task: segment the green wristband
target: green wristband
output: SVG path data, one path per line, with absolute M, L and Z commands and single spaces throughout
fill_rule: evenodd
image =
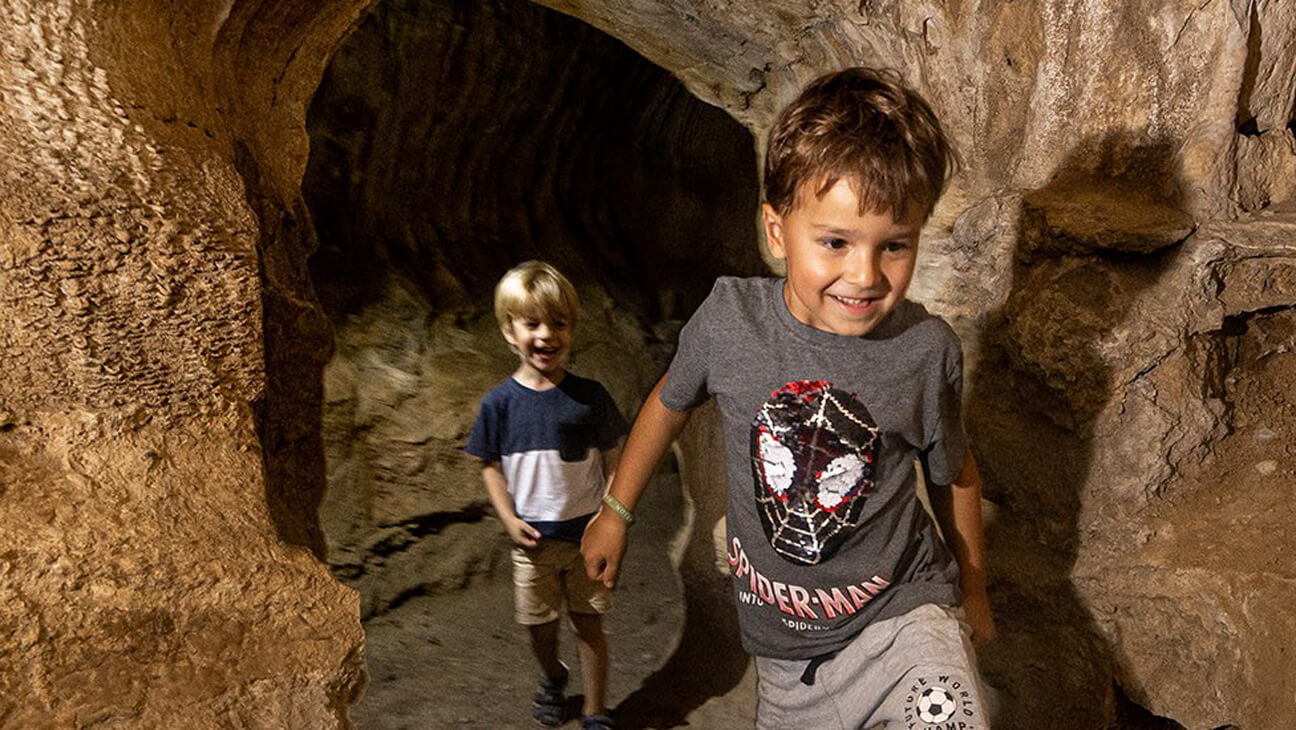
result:
M 633 513 L 618 500 L 610 494 L 606 494 L 603 498 L 603 503 L 609 507 L 614 512 L 629 526 L 633 524 L 635 520 Z

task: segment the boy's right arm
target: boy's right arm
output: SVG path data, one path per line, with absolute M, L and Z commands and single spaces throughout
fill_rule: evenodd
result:
M 507 481 L 499 462 L 483 462 L 482 474 L 491 503 L 513 542 L 523 548 L 535 548 L 541 536 L 537 530 L 516 515 L 507 488 Z
M 633 512 L 659 461 L 687 423 L 691 411 L 672 411 L 661 402 L 659 394 L 665 382 L 664 376 L 651 391 L 634 422 L 608 493 L 628 509 Z M 627 525 L 619 515 L 604 506 L 587 526 L 582 539 L 581 548 L 588 576 L 603 583 L 610 589 L 614 587 L 621 559 L 626 547 Z

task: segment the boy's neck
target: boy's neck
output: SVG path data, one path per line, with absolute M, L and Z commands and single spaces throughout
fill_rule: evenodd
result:
M 524 363 L 514 373 L 511 378 L 530 390 L 543 391 L 557 387 L 565 377 L 566 373 L 565 368 L 560 367 L 551 372 L 547 373 L 541 371 Z

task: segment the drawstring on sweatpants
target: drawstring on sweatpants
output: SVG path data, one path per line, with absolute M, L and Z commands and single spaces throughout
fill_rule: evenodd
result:
M 799 680 L 806 686 L 813 686 L 815 682 L 816 674 L 820 666 L 835 657 L 837 651 L 813 657 L 808 661 L 807 665 Z

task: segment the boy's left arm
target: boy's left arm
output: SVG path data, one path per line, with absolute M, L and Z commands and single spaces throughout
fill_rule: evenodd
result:
M 972 630 L 974 644 L 981 645 L 995 639 L 996 631 L 986 592 L 986 566 L 984 553 L 981 501 L 982 484 L 974 459 L 969 453 L 959 473 L 950 485 L 929 485 L 929 495 L 937 522 L 960 567 L 960 584 L 966 618 Z

